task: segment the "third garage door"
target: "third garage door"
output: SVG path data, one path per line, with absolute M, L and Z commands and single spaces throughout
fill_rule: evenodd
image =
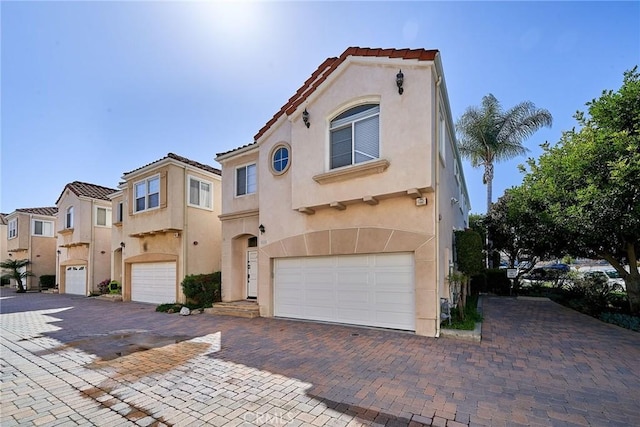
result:
M 140 263 L 132 264 L 131 269 L 131 297 L 132 301 L 144 302 L 158 304 L 176 302 L 176 262 L 160 262 L 158 263 Z
M 395 253 L 388 254 L 352 255 L 316 257 L 284 258 L 275 260 L 274 316 L 409 330 L 415 330 L 414 266 L 412 253 Z

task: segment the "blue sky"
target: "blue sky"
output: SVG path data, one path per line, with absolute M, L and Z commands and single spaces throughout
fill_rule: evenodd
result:
M 348 46 L 440 49 L 454 121 L 471 105 L 479 105 L 483 96 L 492 92 L 506 109 L 526 99 L 551 112 L 554 118 L 553 129 L 543 129 L 525 142 L 534 158 L 540 154 L 539 143 L 558 141 L 562 132 L 576 125 L 573 114 L 605 89 L 619 89 L 624 71 L 640 63 L 640 2 L 200 2 L 74 2 L 1 1 L 1 178 L 0 212 L 9 213 L 20 207 L 52 206 L 67 183 L 77 180 L 116 188 L 123 173 L 166 156 L 169 151 L 216 167 L 215 154 L 246 144 L 326 58 L 340 55 Z M 523 157 L 496 165 L 493 199 L 522 181 L 516 166 L 527 159 Z M 474 214 L 485 212 L 486 190 L 481 181 L 482 171 L 463 163 Z

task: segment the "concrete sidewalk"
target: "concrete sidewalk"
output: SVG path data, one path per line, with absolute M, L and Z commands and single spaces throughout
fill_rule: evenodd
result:
M 187 316 L 154 312 L 154 305 L 112 302 L 57 294 L 17 294 L 11 289 L 2 289 L 0 304 L 1 344 L 1 425 L 123 425 L 228 426 L 247 425 L 296 426 L 423 425 L 446 426 L 640 426 L 640 334 L 606 324 L 547 301 L 523 301 L 510 298 L 487 298 L 484 302 L 483 340 L 479 343 L 446 338 L 424 338 L 401 332 L 275 319 L 245 319 L 203 314 Z

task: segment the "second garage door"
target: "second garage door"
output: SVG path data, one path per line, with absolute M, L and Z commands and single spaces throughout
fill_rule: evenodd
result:
M 82 265 L 77 265 L 75 266 L 67 266 L 65 274 L 65 293 L 70 294 L 82 295 L 86 296 L 86 279 L 87 275 L 86 266 Z
M 275 259 L 274 312 L 275 316 L 409 330 L 415 330 L 414 266 L 412 253 L 384 254 L 289 258 Z
M 131 271 L 131 297 L 132 301 L 144 302 L 157 304 L 172 303 L 176 302 L 176 262 L 162 262 L 160 263 L 140 263 L 132 264 Z

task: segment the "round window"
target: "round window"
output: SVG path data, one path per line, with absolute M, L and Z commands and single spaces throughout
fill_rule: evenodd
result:
M 274 172 L 279 173 L 283 173 L 287 169 L 289 162 L 289 149 L 284 146 L 279 146 L 273 154 L 272 165 Z

